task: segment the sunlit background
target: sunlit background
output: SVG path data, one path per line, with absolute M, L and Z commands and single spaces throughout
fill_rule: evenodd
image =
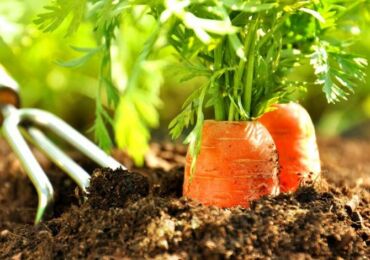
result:
M 89 47 L 96 47 L 91 24 L 84 23 L 76 33 L 66 38 L 63 27 L 52 33 L 42 33 L 33 22 L 38 14 L 42 12 L 49 0 L 0 0 L 0 62 L 20 84 L 23 107 L 36 107 L 48 110 L 60 116 L 84 133 L 88 132 L 94 118 L 94 109 L 98 83 L 99 57 L 95 57 L 79 68 L 67 68 L 60 66 L 57 62 L 70 60 L 81 55 L 70 46 Z M 323 136 L 330 136 L 343 135 L 364 138 L 370 138 L 370 79 L 366 84 L 358 87 L 353 95 L 349 96 L 349 100 L 338 104 L 327 104 L 320 88 L 310 88 L 302 102 L 310 113 L 317 127 L 318 135 Z M 167 128 L 169 122 L 180 110 L 182 102 L 199 82 L 195 81 L 180 83 L 177 74 L 170 72 L 165 74 L 161 90 L 161 98 L 163 103 L 160 110 L 161 121 L 160 128 L 154 131 L 156 138 L 166 138 Z M 352 47 L 352 51 L 370 60 L 370 14 L 365 10 L 356 10 L 351 14 L 357 25 L 349 24 L 347 29 L 358 35 L 358 39 Z M 141 36 L 146 33 L 131 30 L 126 26 L 125 38 L 131 40 L 131 51 L 138 52 L 142 43 Z M 126 53 L 121 53 L 116 62 L 130 63 L 130 55 Z M 298 77 L 310 77 L 311 73 L 308 69 L 299 71 Z M 172 56 L 165 52 L 166 59 Z M 366 73 L 370 76 L 370 67 Z M 337 35 L 339 40 L 341 35 Z

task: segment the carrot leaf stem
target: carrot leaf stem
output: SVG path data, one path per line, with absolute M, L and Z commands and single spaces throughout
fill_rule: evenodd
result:
M 225 116 L 225 112 L 224 103 L 222 99 L 222 87 L 220 83 L 219 82 L 215 82 L 216 92 L 216 100 L 214 105 L 214 109 L 215 119 L 218 120 L 223 120 Z M 222 41 L 214 51 L 214 67 L 215 71 L 219 70 L 222 68 L 223 50 L 224 45 Z
M 252 24 L 250 30 L 250 32 L 248 32 L 248 43 L 247 41 L 248 47 L 248 56 L 247 61 L 246 74 L 245 72 L 246 78 L 244 92 L 244 107 L 247 114 L 248 118 L 251 118 L 251 112 L 252 92 L 253 78 L 255 65 L 254 67 L 255 59 L 255 50 L 257 37 L 256 36 L 256 31 L 258 20 Z

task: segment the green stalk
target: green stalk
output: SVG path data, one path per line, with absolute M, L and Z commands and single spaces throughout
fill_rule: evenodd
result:
M 234 72 L 233 85 L 233 96 L 234 98 L 237 97 L 238 93 L 239 86 L 242 78 L 243 72 L 245 66 L 245 62 L 244 60 L 240 60 L 238 67 L 238 69 Z M 238 113 L 235 113 L 235 107 L 234 105 L 230 105 L 229 113 L 228 118 L 229 121 L 237 120 Z
M 127 84 L 127 86 L 124 94 L 128 94 L 133 89 L 137 86 L 137 81 L 139 80 L 142 63 L 146 61 L 151 53 L 158 38 L 160 34 L 160 28 L 161 30 L 160 24 L 157 24 L 156 27 L 151 35 L 147 40 L 145 43 L 143 48 L 139 55 L 134 62 Z
M 235 99 L 238 95 L 238 90 L 241 89 L 240 86 L 242 82 L 243 72 L 245 69 L 245 60 L 240 59 L 238 66 L 238 69 L 234 72 L 233 85 L 233 96 Z M 228 119 L 229 121 L 238 120 L 239 120 L 239 113 L 235 112 L 235 108 L 232 104 L 230 107 Z M 250 45 L 252 38 L 252 33 L 248 30 L 246 38 L 244 44 L 244 50 L 246 54 L 248 54 Z M 253 31 L 254 25 L 252 25 L 254 24 L 250 25 L 250 30 Z
M 215 103 L 214 106 L 215 119 L 219 121 L 224 120 L 225 118 L 225 110 L 222 98 L 221 91 L 221 85 L 215 79 L 214 84 L 216 84 L 217 89 L 216 94 L 218 95 Z M 222 41 L 214 51 L 214 68 L 217 72 L 217 70 L 221 69 L 223 56 L 222 51 L 224 47 L 224 45 Z
M 228 116 L 227 120 L 230 121 L 232 121 L 236 119 L 233 117 L 234 111 L 234 107 L 230 101 L 230 104 L 228 109 L 229 113 L 228 111 Z M 226 86 L 229 87 L 230 87 L 230 79 L 232 72 L 226 72 L 225 75 Z
M 250 33 L 249 31 L 248 33 L 247 40 L 250 40 L 248 47 L 247 57 L 246 78 L 245 86 L 244 91 L 244 104 L 245 110 L 249 118 L 251 117 L 251 110 L 252 88 L 254 72 L 255 57 L 256 37 L 256 31 L 258 20 L 257 18 L 257 20 L 251 27 Z
M 289 17 L 289 13 L 286 13 L 278 19 L 276 23 L 264 36 L 259 39 L 257 46 L 257 48 L 259 48 L 265 44 L 275 33 L 284 23 Z
M 220 121 L 224 120 L 225 116 L 225 113 L 223 103 L 221 98 L 218 98 L 214 105 L 215 120 Z

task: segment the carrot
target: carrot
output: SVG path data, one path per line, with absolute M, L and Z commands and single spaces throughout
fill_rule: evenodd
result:
M 278 158 L 276 148 L 272 138 L 266 129 L 258 121 L 250 122 L 239 122 L 206 120 L 202 130 L 202 137 L 200 153 L 197 158 L 195 167 L 191 180 L 190 167 L 192 159 L 188 152 L 186 160 L 184 187 L 184 195 L 200 202 L 206 205 L 213 205 L 221 207 L 230 207 L 238 205 L 248 207 L 250 201 L 265 195 L 273 194 L 277 194 L 279 190 L 278 177 L 279 167 L 277 161 Z
M 321 169 L 320 159 L 316 139 L 314 126 L 310 117 L 306 110 L 301 105 L 291 102 L 287 104 L 278 104 L 274 106 L 278 109 L 264 114 L 259 120 L 269 131 L 273 138 L 277 147 L 279 158 L 279 163 L 281 167 L 280 172 L 280 190 L 283 192 L 295 191 L 301 183 L 318 179 Z

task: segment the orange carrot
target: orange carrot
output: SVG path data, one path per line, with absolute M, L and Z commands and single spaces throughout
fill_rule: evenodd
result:
M 279 163 L 281 167 L 280 172 L 280 190 L 283 192 L 295 191 L 301 182 L 311 181 L 316 179 L 320 176 L 321 167 L 314 126 L 310 117 L 306 110 L 299 104 L 291 102 L 287 104 L 281 104 L 275 105 L 277 109 L 271 112 L 264 114 L 259 120 L 269 131 L 276 144 L 279 156 Z
M 277 194 L 279 190 L 278 177 L 279 167 L 277 161 L 278 158 L 276 148 L 272 138 L 263 125 L 258 122 L 235 122 L 206 120 L 203 127 L 202 134 L 201 148 L 196 163 L 191 182 L 190 180 L 190 166 L 192 160 L 189 153 L 186 160 L 184 190 L 184 195 L 200 202 L 206 205 L 213 205 L 221 207 L 230 207 L 240 205 L 245 207 L 249 207 L 249 202 L 262 196 L 272 194 Z

